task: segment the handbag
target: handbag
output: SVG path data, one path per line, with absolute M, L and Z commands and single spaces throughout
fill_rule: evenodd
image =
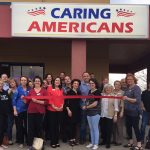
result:
M 43 146 L 43 144 L 44 140 L 41 138 L 39 138 L 35 137 L 33 141 L 33 143 L 32 147 L 36 150 L 42 150 Z

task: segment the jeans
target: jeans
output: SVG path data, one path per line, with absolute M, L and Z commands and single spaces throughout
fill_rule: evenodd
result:
M 91 143 L 94 145 L 98 145 L 99 143 L 99 125 L 100 115 L 98 114 L 94 116 L 87 116 L 87 118 L 90 130 L 91 139 Z
M 143 111 L 142 118 L 142 122 L 140 132 L 141 130 L 141 137 L 142 141 L 144 141 L 145 135 L 145 129 L 148 124 L 150 120 L 150 112 Z M 150 135 L 150 129 L 149 131 L 149 135 Z M 149 138 L 150 138 L 150 137 L 149 137 Z

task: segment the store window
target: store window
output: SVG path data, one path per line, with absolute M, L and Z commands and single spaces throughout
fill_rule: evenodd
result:
M 6 73 L 9 77 L 14 78 L 18 80 L 20 77 L 21 76 L 23 75 L 29 77 L 31 79 L 32 79 L 36 76 L 38 75 L 39 76 L 43 78 L 44 72 L 44 64 L 23 64 L 19 63 L 21 64 L 9 63 L 0 63 L 0 74 Z
M 34 77 L 38 75 L 39 76 L 43 78 L 43 76 L 44 68 L 41 66 L 11 66 L 10 69 L 10 76 L 13 78 L 17 79 L 21 76 L 23 75 L 28 77 L 29 79 L 33 79 Z

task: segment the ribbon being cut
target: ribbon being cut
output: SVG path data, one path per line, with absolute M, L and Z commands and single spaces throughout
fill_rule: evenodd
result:
M 25 96 L 24 99 L 30 99 L 34 98 L 40 100 L 48 100 L 52 98 L 56 98 L 61 97 L 65 99 L 75 99 L 82 98 L 80 99 L 94 98 L 104 98 L 115 99 L 119 99 L 117 100 L 123 99 L 123 96 Z

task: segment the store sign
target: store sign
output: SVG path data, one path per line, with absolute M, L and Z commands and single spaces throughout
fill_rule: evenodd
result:
M 148 38 L 149 33 L 148 28 L 149 30 L 149 9 L 147 6 L 113 5 L 108 5 L 86 4 L 77 4 L 55 3 L 12 3 L 12 36 L 23 37 L 41 37 L 74 38 Z

